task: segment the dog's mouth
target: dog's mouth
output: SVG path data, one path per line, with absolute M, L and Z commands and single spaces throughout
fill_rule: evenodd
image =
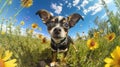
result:
M 60 39 L 63 38 L 59 35 L 53 35 L 53 38 L 56 39 Z

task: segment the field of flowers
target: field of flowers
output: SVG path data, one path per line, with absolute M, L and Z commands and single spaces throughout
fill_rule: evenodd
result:
M 104 67 L 120 67 L 120 14 L 119 10 L 120 8 L 118 5 L 118 12 L 114 13 L 110 11 L 109 10 L 105 4 L 104 3 L 104 7 L 106 11 L 107 17 L 108 15 L 108 20 L 99 20 L 99 18 L 97 17 L 94 22 L 98 27 L 97 29 L 91 28 L 88 33 L 88 36 L 85 36 L 85 39 L 77 33 L 76 39 L 74 39 L 74 45 L 77 47 L 78 51 L 76 52 L 71 45 L 67 57 L 66 65 L 65 67 Z M 25 36 L 21 35 L 21 27 L 26 23 L 23 21 L 22 20 L 18 26 L 14 26 L 14 22 L 8 21 L 5 20 L 5 18 L 1 18 L 0 21 L 0 67 L 41 67 L 40 65 L 46 66 L 44 67 L 50 67 L 48 66 L 51 60 L 50 40 L 50 39 L 46 37 L 45 37 L 41 34 L 33 35 L 35 29 L 40 29 L 36 23 L 34 23 L 31 25 L 31 29 L 27 28 L 25 32 L 26 32 L 26 34 Z M 25 7 L 28 7 L 32 5 L 30 4 L 23 4 L 25 3 L 21 4 Z M 4 28 L 8 30 L 4 31 L 3 30 L 3 24 L 6 23 L 6 28 Z M 12 28 L 13 26 L 16 29 L 13 33 Z M 60 62 L 60 66 L 58 67 L 64 67 Z M 61 58 L 61 56 L 63 55 L 59 54 L 58 57 Z M 14 21 L 14 17 L 10 20 Z

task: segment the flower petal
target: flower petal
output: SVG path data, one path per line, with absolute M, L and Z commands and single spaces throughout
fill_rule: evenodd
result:
M 97 42 L 95 42 L 95 48 L 99 48 L 97 47 L 99 46 Z
M 6 61 L 12 56 L 12 52 L 9 52 L 9 50 L 5 52 L 5 55 L 3 59 L 2 60 Z
M 109 58 L 105 58 L 104 61 L 105 62 L 108 64 L 111 64 L 113 61 L 113 59 Z
M 120 57 L 120 52 L 119 54 L 120 48 L 120 47 L 117 46 L 115 50 L 111 53 L 112 58 L 115 59 L 119 59 Z
M 105 66 L 103 67 L 110 67 L 110 64 L 105 64 Z
M 17 66 L 16 62 L 15 64 L 16 60 L 17 59 L 15 59 L 5 62 L 5 67 L 13 67 Z
M 116 47 L 119 58 L 120 58 L 120 52 L 119 54 L 120 50 L 120 47 L 118 46 Z

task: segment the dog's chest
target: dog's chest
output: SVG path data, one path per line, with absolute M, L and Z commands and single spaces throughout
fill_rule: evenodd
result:
M 64 52 L 68 50 L 70 43 L 72 43 L 71 40 L 72 39 L 68 36 L 65 40 L 57 44 L 52 40 L 51 41 L 51 47 L 52 51 L 57 51 Z

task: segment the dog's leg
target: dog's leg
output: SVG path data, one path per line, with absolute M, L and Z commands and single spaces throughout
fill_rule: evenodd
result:
M 52 50 L 52 63 L 51 61 L 50 66 L 55 66 L 57 61 L 57 52 L 53 52 Z
M 57 52 L 52 52 L 52 56 L 53 60 L 51 60 L 56 62 L 57 60 Z
M 67 52 L 64 52 L 63 54 L 62 63 L 66 63 L 66 60 Z

